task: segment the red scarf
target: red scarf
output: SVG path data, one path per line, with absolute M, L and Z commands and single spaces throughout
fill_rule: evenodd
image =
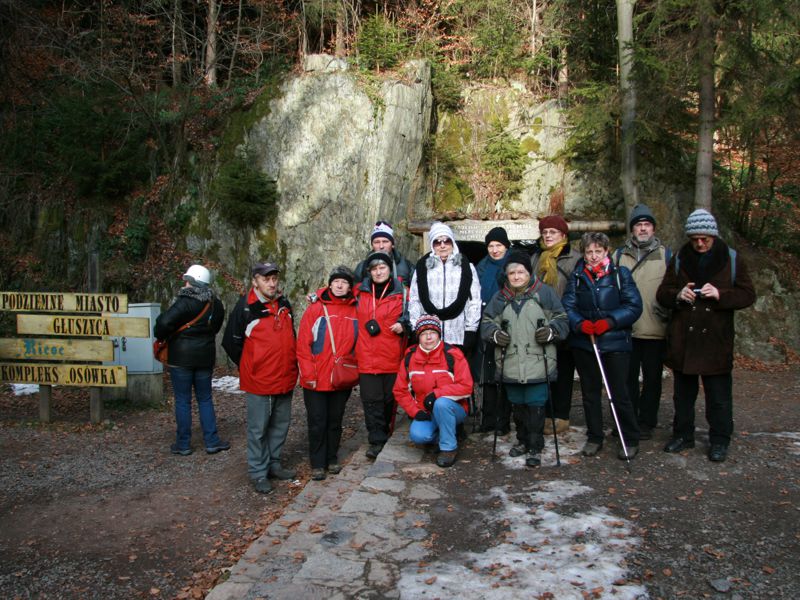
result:
M 593 267 L 587 264 L 585 265 L 584 272 L 592 279 L 596 281 L 607 275 L 609 273 L 609 269 L 610 261 L 609 257 L 605 257 L 600 263 Z

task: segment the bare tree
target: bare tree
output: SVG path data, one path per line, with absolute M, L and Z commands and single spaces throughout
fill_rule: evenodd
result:
M 620 179 L 627 216 L 638 202 L 635 128 L 636 106 L 636 88 L 632 76 L 632 70 L 634 53 L 633 42 L 633 14 L 636 0 L 617 0 L 617 16 L 620 88 L 622 94 L 621 143 L 621 168 Z
M 219 12 L 220 8 L 217 0 L 207 0 L 207 28 L 204 71 L 204 80 L 207 86 L 211 87 L 217 85 L 217 31 Z
M 698 32 L 697 55 L 699 70 L 699 123 L 695 183 L 695 207 L 711 210 L 713 182 L 713 153 L 715 118 L 715 95 L 714 69 L 715 41 L 714 12 L 711 0 L 701 0 L 697 2 L 698 18 Z

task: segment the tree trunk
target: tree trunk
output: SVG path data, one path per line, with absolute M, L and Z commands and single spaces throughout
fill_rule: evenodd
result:
M 635 130 L 636 104 L 636 88 L 632 76 L 633 54 L 633 15 L 635 0 L 617 0 L 617 15 L 620 85 L 622 95 L 621 142 L 621 168 L 620 179 L 627 216 L 630 216 L 632 209 L 638 202 Z
M 225 89 L 229 88 L 233 78 L 235 63 L 241 32 L 241 28 L 243 4 L 243 0 L 239 0 L 238 6 L 236 30 L 231 51 L 231 54 L 227 79 Z
M 346 9 L 344 4 L 344 0 L 337 0 L 336 13 L 335 53 L 335 56 L 340 57 L 344 57 L 346 53 L 347 21 Z
M 182 36 L 182 26 L 180 4 L 180 0 L 174 0 L 173 8 L 172 31 L 171 47 L 172 57 L 172 81 L 173 87 L 177 88 L 181 83 L 181 62 L 178 57 L 179 55 L 179 45 L 178 41 L 179 31 Z
M 710 211 L 712 207 L 713 171 L 713 152 L 715 117 L 715 93 L 714 70 L 715 38 L 713 19 L 713 8 L 709 0 L 703 0 L 698 3 L 699 19 L 699 37 L 697 46 L 699 71 L 699 127 L 696 169 L 695 208 L 703 208 Z
M 219 6 L 216 0 L 208 0 L 207 23 L 207 33 L 205 58 L 204 81 L 208 87 L 217 86 L 217 23 L 219 12 Z

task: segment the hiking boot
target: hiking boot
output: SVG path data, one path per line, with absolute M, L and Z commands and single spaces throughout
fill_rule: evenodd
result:
M 672 438 L 665 446 L 663 450 L 668 453 L 676 453 L 680 452 L 685 449 L 695 448 L 695 444 L 694 440 L 687 440 L 681 437 Z
M 709 450 L 708 457 L 710 461 L 715 462 L 724 462 L 727 456 L 728 447 L 722 444 L 712 444 Z
M 365 454 L 367 458 L 375 460 L 382 450 L 384 445 L 382 444 L 371 444 L 367 450 Z
M 451 451 L 441 451 L 437 458 L 436 462 L 439 467 L 444 468 L 448 468 L 452 466 L 455 462 L 457 454 L 457 450 L 453 450 Z
M 175 455 L 187 456 L 192 454 L 193 451 L 192 448 L 179 448 L 176 444 L 172 444 L 170 448 L 171 453 Z
M 255 491 L 261 494 L 269 494 L 274 491 L 270 483 L 266 477 L 253 480 L 253 486 Z
M 602 443 L 594 442 L 587 442 L 584 446 L 581 452 L 582 455 L 588 457 L 596 456 L 602 448 Z
M 509 456 L 514 457 L 518 457 L 523 455 L 528 452 L 526 444 L 517 444 L 511 448 L 509 452 Z
M 320 481 L 326 479 L 326 473 L 325 469 L 321 468 L 316 468 L 311 470 L 311 479 L 315 481 Z
M 622 448 L 621 446 L 617 456 L 621 460 L 631 460 L 635 458 L 639 450 L 638 446 L 627 446 Z M 626 455 L 626 450 L 627 452 L 627 458 Z
M 342 470 L 343 466 L 337 463 L 331 463 L 333 464 L 329 464 L 327 469 L 330 474 L 339 474 Z
M 223 451 L 229 450 L 231 446 L 229 442 L 223 441 L 219 441 L 218 443 L 212 446 L 206 446 L 205 450 L 207 454 L 214 454 Z
M 535 451 L 529 452 L 525 463 L 527 467 L 539 467 L 541 464 L 541 456 L 539 452 Z
M 296 478 L 296 470 L 292 469 L 285 468 L 280 465 L 279 465 L 270 468 L 268 477 L 274 479 L 285 481 L 292 480 Z

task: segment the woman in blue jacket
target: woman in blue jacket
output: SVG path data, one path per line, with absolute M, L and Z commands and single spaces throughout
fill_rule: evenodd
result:
M 595 456 L 602 448 L 604 436 L 601 396 L 603 385 L 602 377 L 592 345 L 593 339 L 597 344 L 626 446 L 628 459 L 637 455 L 640 434 L 632 404 L 627 393 L 626 383 L 631 347 L 631 328 L 642 312 L 642 300 L 629 270 L 625 267 L 616 267 L 609 258 L 609 239 L 604 233 L 588 232 L 581 237 L 580 250 L 583 255 L 570 278 L 562 302 L 569 319 L 571 332 L 570 341 L 580 379 L 587 427 L 587 441 L 582 451 L 583 456 Z M 617 455 L 623 460 L 627 456 L 622 447 Z

